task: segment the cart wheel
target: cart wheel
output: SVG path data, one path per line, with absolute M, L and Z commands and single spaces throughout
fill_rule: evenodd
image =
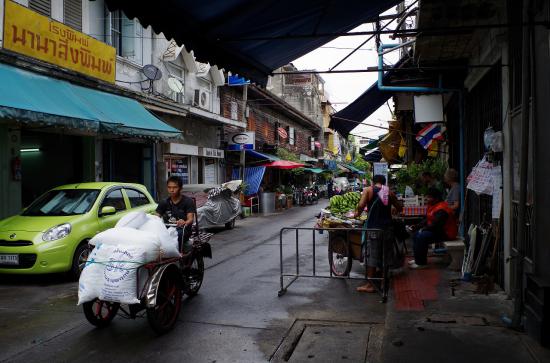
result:
M 196 295 L 201 287 L 204 275 L 204 264 L 203 257 L 199 255 L 194 256 L 190 266 L 185 272 L 185 279 L 186 285 L 184 290 L 187 295 L 191 297 Z
M 336 236 L 332 238 L 329 244 L 328 256 L 329 258 L 329 264 L 333 274 L 336 276 L 348 276 L 352 266 L 352 261 L 351 252 L 348 247 L 348 244 L 344 237 L 340 236 Z
M 99 328 L 103 328 L 107 327 L 114 318 L 119 310 L 120 304 L 106 301 L 104 301 L 97 299 L 87 302 L 83 304 L 83 308 L 84 314 L 87 320 L 93 325 Z
M 172 329 L 179 315 L 181 308 L 182 295 L 179 280 L 175 272 L 171 271 L 166 271 L 162 277 L 158 287 L 156 304 L 154 307 L 146 309 L 147 318 L 150 325 L 155 332 L 160 335 L 165 333 Z

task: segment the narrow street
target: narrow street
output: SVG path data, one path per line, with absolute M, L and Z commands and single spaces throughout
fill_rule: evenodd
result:
M 192 299 L 185 299 L 178 323 L 173 331 L 161 337 L 155 336 L 144 318 L 133 321 L 117 317 L 107 329 L 97 330 L 86 321 L 80 307 L 76 305 L 77 285 L 60 277 L 25 279 L 2 278 L 0 288 L 0 324 L 4 332 L 0 339 L 0 361 L 136 361 L 153 360 L 197 362 L 225 362 L 302 361 L 310 360 L 320 362 L 375 360 L 381 340 L 385 315 L 385 306 L 379 303 L 379 296 L 357 294 L 354 289 L 358 282 L 330 279 L 299 278 L 282 298 L 277 296 L 279 288 L 279 232 L 282 227 L 312 227 L 317 213 L 326 201 L 322 200 L 318 205 L 293 208 L 285 213 L 267 216 L 256 216 L 238 221 L 234 230 L 219 230 L 211 240 L 214 258 L 207 261 L 204 284 L 198 296 Z M 300 235 L 300 272 L 306 273 L 312 269 L 311 231 L 302 231 Z M 283 236 L 285 271 L 295 269 L 295 235 L 293 230 Z M 328 275 L 327 238 L 325 234 L 317 236 L 317 274 Z M 352 270 L 359 275 L 363 267 L 356 263 Z

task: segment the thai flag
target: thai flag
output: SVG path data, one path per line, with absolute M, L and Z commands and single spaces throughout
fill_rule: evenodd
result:
M 434 140 L 444 140 L 443 134 L 446 129 L 444 125 L 439 124 L 431 123 L 419 131 L 415 139 L 427 150 L 432 144 Z

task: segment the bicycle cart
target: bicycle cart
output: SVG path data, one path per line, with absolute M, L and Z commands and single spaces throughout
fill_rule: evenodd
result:
M 375 277 L 369 277 L 365 274 L 366 280 L 372 282 L 375 287 L 382 297 L 382 302 L 386 302 L 388 297 L 390 282 L 390 276 L 389 272 L 391 260 L 390 259 L 393 247 L 390 241 L 385 240 L 383 230 L 377 229 L 368 229 L 364 230 L 356 228 L 348 230 L 343 229 L 329 231 L 328 258 L 331 272 L 331 276 L 342 277 L 344 278 L 349 276 L 354 259 L 362 262 L 366 259 L 363 253 L 362 244 L 363 234 L 365 235 L 366 243 L 377 243 L 382 247 L 381 256 L 381 263 L 379 267 L 379 274 Z
M 138 267 L 136 271 L 137 277 L 136 290 L 139 303 L 127 305 L 123 305 L 117 302 L 100 300 L 99 298 L 83 303 L 83 311 L 86 318 L 90 323 L 99 328 L 107 327 L 116 315 L 129 319 L 134 319 L 146 316 L 151 328 L 158 334 L 163 334 L 172 329 L 180 313 L 182 300 L 184 293 L 190 297 L 197 294 L 202 284 L 204 273 L 204 257 L 212 258 L 209 241 L 213 233 L 200 233 L 196 222 L 189 241 L 192 245 L 190 251 L 184 252 L 184 244 L 180 243 L 179 249 L 181 253 L 179 257 L 161 259 L 147 263 Z M 145 276 L 145 282 L 141 278 Z

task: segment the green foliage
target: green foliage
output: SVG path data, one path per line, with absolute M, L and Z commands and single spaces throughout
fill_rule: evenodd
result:
M 297 155 L 291 152 L 284 148 L 280 147 L 278 148 L 277 149 L 276 156 L 280 158 L 281 159 L 300 163 L 301 161 Z M 300 175 L 304 173 L 304 170 L 300 168 L 295 168 L 297 169 L 290 169 L 289 172 L 294 175 Z
M 353 166 L 362 171 L 364 171 L 367 178 L 370 179 L 370 175 L 371 167 L 370 163 L 366 161 L 361 157 L 357 157 L 352 163 Z
M 436 158 L 434 159 L 427 159 L 423 162 L 419 164 L 412 163 L 396 172 L 397 186 L 398 192 L 403 194 L 406 186 L 411 186 L 416 194 L 425 194 L 427 190 L 425 186 L 421 184 L 420 179 L 422 173 L 429 170 L 436 180 L 442 181 L 444 173 L 448 167 L 447 163 L 441 159 Z
M 300 161 L 299 157 L 295 154 L 291 152 L 284 148 L 280 147 L 278 147 L 276 152 L 277 156 L 278 157 L 284 160 L 286 160 L 296 162 L 300 162 Z

